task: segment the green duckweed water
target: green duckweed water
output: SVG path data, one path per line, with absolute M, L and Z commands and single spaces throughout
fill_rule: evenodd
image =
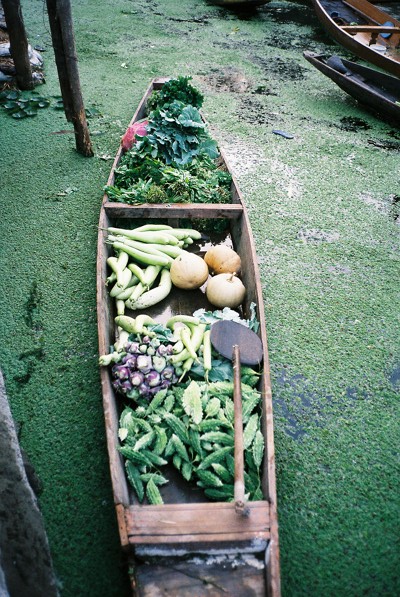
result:
M 250 215 L 259 259 L 265 302 L 273 385 L 283 595 L 291 596 L 394 596 L 400 592 L 399 565 L 399 290 L 399 130 L 369 114 L 308 64 L 301 54 L 304 49 L 349 55 L 333 44 L 320 27 L 309 3 L 272 2 L 245 16 L 212 5 L 203 0 L 84 0 L 72 3 L 81 81 L 86 106 L 95 106 L 102 116 L 89 120 L 96 157 L 87 160 L 76 153 L 72 134 L 56 132 L 70 129 L 62 113 L 48 107 L 35 118 L 16 121 L 0 111 L 1 169 L 1 279 L 0 333 L 2 340 L 1 368 L 22 444 L 44 486 L 39 498 L 63 597 L 119 597 L 130 594 L 120 550 L 110 483 L 98 370 L 95 298 L 96 227 L 102 193 L 120 137 L 153 76 L 189 74 L 205 95 L 204 111 L 211 130 L 233 166 Z M 50 97 L 60 94 L 44 6 L 40 0 L 22 1 L 25 22 L 31 44 L 44 46 L 46 82 L 39 92 Z M 272 133 L 273 129 L 290 132 L 293 140 Z

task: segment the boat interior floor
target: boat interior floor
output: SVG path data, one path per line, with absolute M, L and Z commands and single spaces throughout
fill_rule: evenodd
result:
M 133 585 L 136 597 L 159 597 L 167 595 L 183 597 L 215 597 L 219 595 L 228 595 L 232 597 L 265 597 L 266 591 L 264 558 L 245 554 L 233 554 L 205 555 L 197 554 L 185 559 L 175 557 L 147 558 L 144 564 L 136 561 L 134 572 Z

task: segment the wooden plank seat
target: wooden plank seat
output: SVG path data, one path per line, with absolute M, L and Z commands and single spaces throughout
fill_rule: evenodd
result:
M 396 49 L 400 43 L 400 22 L 393 17 L 378 8 L 366 0 L 342 0 L 343 4 L 349 7 L 362 17 L 368 22 L 364 25 L 372 24 L 383 28 L 378 31 L 351 30 L 355 33 L 362 32 L 370 33 L 375 39 L 378 34 L 385 34 L 385 44 Z M 352 25 L 346 25 L 346 27 L 353 27 Z M 362 26 L 363 25 L 354 25 L 354 27 Z M 350 33 L 350 31 L 346 28 L 345 30 Z M 393 26 L 389 25 L 390 22 Z
M 400 33 L 400 27 L 388 27 L 372 25 L 346 25 L 341 28 L 350 33 L 368 32 L 373 33 Z
M 235 503 L 187 503 L 140 506 L 130 506 L 125 509 L 125 515 L 128 544 L 156 544 L 160 541 L 164 544 L 211 542 L 230 542 L 260 540 L 268 540 L 270 536 L 270 507 L 267 501 L 255 501 L 246 503 L 249 510 L 248 516 L 238 515 L 235 510 Z

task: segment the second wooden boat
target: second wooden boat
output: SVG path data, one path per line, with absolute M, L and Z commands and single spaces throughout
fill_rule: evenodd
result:
M 242 262 L 241 277 L 246 289 L 246 297 L 239 310 L 240 317 L 249 318 L 255 307 L 259 328 L 258 334 L 262 345 L 262 360 L 257 390 L 261 393 L 259 409 L 264 448 L 261 472 L 261 483 L 255 501 L 247 501 L 244 516 L 232 501 L 211 501 L 201 488 L 181 477 L 176 469 L 182 465 L 181 461 L 168 465 L 165 474 L 169 482 L 159 488 L 164 503 L 154 504 L 145 499 L 140 500 L 127 478 L 126 464 L 120 450 L 121 437 L 121 413 L 126 406 L 122 397 L 117 393 L 109 367 L 101 366 L 101 378 L 108 450 L 114 499 L 122 547 L 131 561 L 133 593 L 137 596 L 167 594 L 184 596 L 209 597 L 221 594 L 239 597 L 247 595 L 280 597 L 279 554 L 271 387 L 262 292 L 254 243 L 247 213 L 234 177 L 232 177 L 231 202 L 223 204 L 204 204 L 182 203 L 128 205 L 112 202 L 104 194 L 99 221 L 97 272 L 97 297 L 99 350 L 101 355 L 107 354 L 119 335 L 115 320 L 116 302 L 110 295 L 107 282 L 110 272 L 106 261 L 113 252 L 107 238 L 110 226 L 131 229 L 150 224 L 180 227 L 190 224 L 194 230 L 201 222 L 207 226 L 207 237 L 196 241 L 190 250 L 202 255 L 210 246 L 222 243 L 228 244 L 240 255 Z M 215 310 L 208 302 L 203 288 L 189 291 L 174 287 L 165 299 L 142 312 L 160 324 L 164 324 L 176 315 L 191 316 L 198 308 Z M 129 126 L 147 117 L 147 104 L 154 91 L 162 89 L 165 79 L 152 81 Z M 107 185 L 112 185 L 124 151 L 119 149 Z M 162 420 L 166 412 L 163 407 L 154 412 Z M 142 479 L 150 483 L 148 473 L 142 469 Z M 126 310 L 126 316 L 136 317 L 138 312 Z M 229 166 L 222 154 L 223 167 L 230 171 Z
M 310 52 L 303 53 L 306 60 L 364 106 L 397 125 L 400 125 L 400 81 L 393 76 L 336 56 L 327 57 Z
M 370 62 L 400 78 L 400 21 L 391 16 L 366 0 L 312 0 L 317 16 L 332 38 L 365 61 Z

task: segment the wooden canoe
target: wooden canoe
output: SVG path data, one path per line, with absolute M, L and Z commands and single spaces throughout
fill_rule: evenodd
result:
M 246 209 L 236 182 L 232 176 L 232 201 L 228 204 L 150 204 L 132 206 L 109 202 L 106 194 L 102 202 L 99 225 L 97 269 L 97 297 L 99 352 L 106 355 L 115 339 L 114 300 L 110 298 L 105 283 L 108 274 L 106 260 L 110 249 L 106 242 L 106 227 L 117 224 L 133 228 L 141 223 L 150 221 L 178 226 L 181 220 L 190 219 L 194 229 L 198 219 L 225 219 L 227 224 L 227 238 L 242 258 L 242 278 L 247 290 L 242 316 L 248 316 L 251 303 L 256 303 L 263 351 L 263 360 L 259 388 L 261 394 L 262 424 L 265 446 L 262 474 L 263 500 L 248 502 L 250 513 L 248 517 L 238 517 L 233 503 L 208 501 L 204 496 L 195 498 L 193 488 L 179 481 L 171 480 L 163 494 L 164 505 L 139 505 L 126 478 L 123 460 L 117 448 L 118 444 L 119 415 L 121 410 L 120 398 L 113 391 L 109 370 L 105 367 L 100 367 L 107 442 L 113 493 L 122 547 L 132 561 L 135 572 L 133 581 L 134 595 L 158 596 L 160 587 L 166 593 L 182 597 L 194 594 L 198 597 L 220 594 L 242 597 L 246 595 L 280 597 L 279 552 L 271 387 L 263 300 L 254 242 Z M 197 308 L 212 308 L 200 290 L 187 291 L 174 289 L 169 296 L 146 312 L 162 324 L 174 313 L 192 314 Z M 146 113 L 146 103 L 153 90 L 161 88 L 166 79 L 155 79 L 149 86 L 130 124 L 142 119 Z M 114 172 L 120 161 L 122 152 L 120 147 L 113 164 L 108 183 L 114 184 Z M 210 242 L 220 240 L 220 236 L 213 238 L 211 233 Z
M 360 58 L 377 66 L 400 78 L 400 22 L 386 12 L 378 8 L 366 0 L 312 0 L 317 16 L 324 27 L 333 39 Z
M 357 100 L 361 104 L 394 124 L 400 125 L 400 84 L 399 80 L 390 75 L 336 56 L 327 57 L 310 52 L 304 52 L 303 54 L 307 61 L 337 84 L 340 88 Z

